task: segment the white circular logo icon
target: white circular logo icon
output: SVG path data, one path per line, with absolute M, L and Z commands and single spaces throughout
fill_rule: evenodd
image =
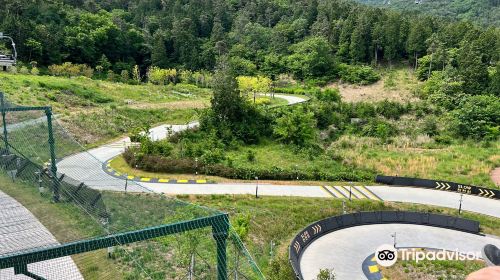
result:
M 397 251 L 394 247 L 393 245 L 385 244 L 378 247 L 375 253 L 375 256 L 377 264 L 384 267 L 389 267 L 395 264 L 397 260 Z

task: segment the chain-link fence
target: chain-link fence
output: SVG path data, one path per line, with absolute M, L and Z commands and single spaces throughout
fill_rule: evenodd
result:
M 0 279 L 124 279 L 263 279 L 263 276 L 238 236 L 231 227 L 228 216 L 220 211 L 196 205 L 155 192 L 140 183 L 109 175 L 103 169 L 105 160 L 120 153 L 128 145 L 127 141 L 89 150 L 81 146 L 59 123 L 49 107 L 21 107 L 2 99 L 2 124 L 0 136 L 0 240 Z

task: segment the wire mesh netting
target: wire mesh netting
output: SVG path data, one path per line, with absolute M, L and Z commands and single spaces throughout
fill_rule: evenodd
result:
M 0 236 L 0 279 L 229 279 L 263 279 L 262 275 L 238 236 L 231 227 L 227 215 L 217 210 L 191 204 L 181 200 L 161 194 L 141 183 L 110 175 L 104 171 L 106 161 L 122 152 L 130 143 L 127 138 L 102 147 L 87 150 L 78 143 L 52 115 L 49 108 L 25 108 L 5 101 L 2 110 L 2 126 L 0 130 Z M 55 155 L 54 162 L 51 156 L 52 147 Z M 54 144 L 51 148 L 51 137 Z

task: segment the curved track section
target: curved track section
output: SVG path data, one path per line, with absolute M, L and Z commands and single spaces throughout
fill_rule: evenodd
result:
M 367 272 L 377 274 L 379 268 L 366 269 L 367 260 L 374 262 L 372 257 L 376 249 L 382 244 L 394 244 L 393 234 L 397 235 L 396 248 L 429 248 L 463 252 L 474 252 L 479 255 L 485 244 L 500 244 L 500 239 L 494 237 L 479 235 L 479 222 L 448 216 L 427 213 L 383 211 L 381 212 L 364 212 L 333 217 L 316 222 L 304 229 L 294 238 L 290 247 L 290 260 L 298 279 L 315 279 L 321 269 L 334 269 L 338 279 L 367 279 Z
M 463 252 L 479 252 L 487 244 L 495 244 L 500 247 L 500 238 L 489 236 L 485 236 L 429 226 L 401 224 L 384 224 L 382 225 L 370 225 L 354 227 L 330 233 L 318 239 L 304 251 L 300 264 L 304 279 L 315 279 L 320 269 L 333 267 L 339 280 L 366 279 L 362 269 L 362 263 L 367 256 L 374 253 L 377 247 L 383 244 L 393 244 L 392 234 L 397 233 L 397 246 L 417 248 L 432 248 Z

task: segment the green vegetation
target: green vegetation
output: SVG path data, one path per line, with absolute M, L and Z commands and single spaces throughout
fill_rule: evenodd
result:
M 243 3 L 226 0 L 200 2 L 195 0 L 183 2 L 168 0 L 158 4 L 155 0 L 140 1 L 128 0 L 102 3 L 98 1 L 57 1 L 37 3 L 16 0 L 6 3 L 0 14 L 0 29 L 13 36 L 18 46 L 21 65 L 18 72 L 47 73 L 70 76 L 77 75 L 134 83 L 138 83 L 147 77 L 160 85 L 173 77 L 173 71 L 187 70 L 202 76 L 215 68 L 217 59 L 226 55 L 236 75 L 253 76 L 259 74 L 273 78 L 290 73 L 297 79 L 323 84 L 336 79 L 357 83 L 371 83 L 378 78 L 369 67 L 360 65 L 394 63 L 410 59 L 415 66 L 419 57 L 429 54 L 439 45 L 446 50 L 463 49 L 471 61 L 494 67 L 498 59 L 497 55 L 491 59 L 477 59 L 478 52 L 469 52 L 468 48 L 476 43 L 482 53 L 498 53 L 498 29 L 493 27 L 487 30 L 473 24 L 442 19 L 430 16 L 389 11 L 340 0 L 247 1 Z M 467 0 L 460 0 L 450 6 L 460 11 L 467 10 L 465 18 L 469 13 L 488 14 L 485 20 L 494 19 L 499 9 L 483 0 L 480 4 Z M 434 5 L 442 6 L 444 1 L 423 1 L 426 3 L 411 6 L 433 9 Z M 481 74 L 470 67 L 469 75 Z M 433 44 L 431 38 L 438 38 L 439 44 Z
M 0 73 L 1 89 L 5 93 L 8 101 L 18 105 L 41 106 L 52 106 L 58 119 L 76 138 L 80 142 L 84 144 L 97 144 L 125 134 L 135 128 L 147 125 L 152 125 L 167 122 L 171 124 L 183 124 L 197 119 L 196 109 L 206 107 L 212 91 L 189 84 L 180 84 L 161 86 L 149 84 L 135 85 L 113 82 L 94 80 L 83 77 L 73 77 L 73 78 Z
M 489 171 L 499 164 L 497 155 L 500 118 L 499 99 L 489 95 L 442 95 L 434 84 L 435 80 L 426 81 L 419 86 L 419 91 L 427 92 L 422 98 L 411 103 L 402 103 L 393 101 L 344 103 L 336 89 L 295 86 L 279 88 L 279 91 L 307 93 L 311 98 L 310 102 L 296 106 L 267 110 L 252 106 L 237 94 L 235 81 L 229 68 L 215 74 L 213 108 L 203 112 L 200 129 L 181 133 L 169 139 L 154 143 L 146 139 L 142 143 L 141 147 L 129 149 L 123 158 L 131 165 L 145 171 L 178 174 L 193 174 L 197 171 L 204 175 L 247 180 L 257 177 L 266 180 L 303 180 L 346 181 L 372 181 L 375 174 L 386 174 L 439 179 L 495 187 L 489 176 Z M 169 147 L 168 153 L 161 152 L 164 146 Z M 445 106 L 458 102 L 461 106 Z M 481 140 L 475 144 L 471 139 Z M 223 80 L 221 86 L 216 85 Z
M 425 279 L 428 277 L 432 279 L 466 279 L 469 274 L 485 267 L 485 263 L 482 261 L 457 261 L 445 260 L 441 261 L 437 260 L 433 261 L 425 260 L 420 262 L 410 261 L 398 261 L 395 265 L 388 268 L 382 268 L 381 271 L 382 275 L 387 279 Z
M 418 12 L 425 14 L 435 15 L 448 18 L 462 20 L 466 20 L 482 24 L 489 25 L 500 26 L 500 8 L 497 2 L 493 1 L 456 0 L 424 0 L 417 4 L 417 1 L 397 0 L 392 0 L 389 2 L 385 0 L 355 0 L 358 2 L 383 8 L 388 8 L 405 11 L 411 13 Z
M 280 197 L 262 197 L 258 199 L 252 196 L 213 195 L 209 196 L 190 196 L 184 195 L 177 198 L 190 202 L 218 209 L 229 213 L 232 223 L 241 236 L 246 246 L 266 275 L 267 279 L 294 279 L 287 258 L 287 250 L 290 240 L 304 227 L 315 221 L 342 213 L 342 201 L 335 199 Z M 211 246 L 211 232 L 200 232 L 194 235 L 180 235 L 175 238 L 165 238 L 117 248 L 112 259 L 107 258 L 106 251 L 102 250 L 73 257 L 83 274 L 93 279 L 120 279 L 127 276 L 136 279 L 145 278 L 140 266 L 147 270 L 150 275 L 156 275 L 160 278 L 173 272 L 172 265 L 188 265 L 192 246 Z M 9 177 L 1 175 L 0 180 L 0 189 L 20 202 L 32 212 L 51 232 L 61 243 L 103 234 L 101 226 L 70 203 L 50 203 L 49 196 L 40 196 L 36 188 L 18 182 L 13 183 Z M 169 206 L 170 200 L 160 195 L 152 194 L 131 194 L 111 192 L 104 192 L 103 196 L 108 209 L 112 215 L 112 231 L 123 231 L 157 224 L 161 221 L 165 222 L 176 221 L 197 215 L 196 207 L 184 212 L 178 203 L 175 214 Z M 401 203 L 385 203 L 367 200 L 346 201 L 347 212 L 385 210 L 399 210 L 420 211 L 456 215 L 456 209 L 451 209 Z M 482 233 L 500 235 L 500 220 L 487 216 L 465 212 L 462 217 L 480 221 Z M 205 251 L 198 252 L 207 255 L 209 247 L 202 247 Z M 170 254 L 174 254 L 179 261 L 173 262 Z

